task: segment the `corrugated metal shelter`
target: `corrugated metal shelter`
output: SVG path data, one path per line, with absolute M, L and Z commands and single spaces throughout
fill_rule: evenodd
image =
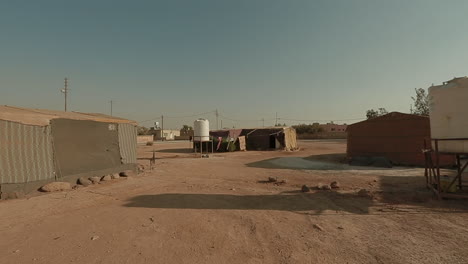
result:
M 0 106 L 0 193 L 22 192 L 26 193 L 39 187 L 45 183 L 53 181 L 74 181 L 81 176 L 100 176 L 128 169 L 136 170 L 136 122 L 124 119 L 98 114 L 92 114 L 23 108 L 7 106 Z
M 353 124 L 347 127 L 347 155 L 349 159 L 360 157 L 385 157 L 395 164 L 424 166 L 425 160 L 422 150 L 426 139 L 428 149 L 430 146 L 430 127 L 429 118 L 425 116 L 393 112 L 388 114 Z M 446 165 L 452 165 L 456 162 L 453 156 L 444 156 L 441 162 Z

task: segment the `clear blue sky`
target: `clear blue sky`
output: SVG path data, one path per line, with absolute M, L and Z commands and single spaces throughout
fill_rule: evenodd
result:
M 361 118 L 367 109 L 381 107 L 396 111 L 408 112 L 415 87 L 426 88 L 458 76 L 468 75 L 468 1 L 464 0 L 327 0 L 321 1 L 303 0 L 240 0 L 232 1 L 212 0 L 122 1 L 118 0 L 74 1 L 18 1 L 0 1 L 0 104 L 62 110 L 64 97 L 59 91 L 66 76 L 70 79 L 70 109 L 77 111 L 109 113 L 109 100 L 114 100 L 114 114 L 139 121 L 151 119 L 158 116 L 187 116 L 218 109 L 223 116 L 246 121 L 233 121 L 223 118 L 223 126 L 261 126 L 262 121 L 251 121 L 266 118 L 265 125 L 273 125 L 276 111 L 280 118 L 309 120 L 300 123 L 310 123 L 314 120 L 337 120 Z M 182 118 L 166 118 L 165 127 L 179 128 L 184 123 L 191 124 L 194 117 Z M 206 114 L 207 118 L 214 124 L 214 114 Z M 289 125 L 300 122 L 280 119 Z M 150 126 L 153 120 L 143 124 Z

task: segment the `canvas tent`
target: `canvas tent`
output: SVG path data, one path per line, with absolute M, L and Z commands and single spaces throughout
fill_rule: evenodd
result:
M 0 193 L 3 195 L 14 192 L 29 192 L 48 182 L 55 181 L 75 181 L 80 177 L 102 176 L 128 169 L 136 170 L 136 122 L 100 114 L 56 111 L 37 109 L 31 109 L 8 106 L 0 106 Z
M 383 157 L 390 160 L 393 164 L 425 166 L 425 159 L 421 149 L 425 148 L 424 144 L 425 140 L 427 144 L 426 148 L 430 148 L 430 127 L 429 118 L 424 116 L 394 112 L 388 114 L 356 123 L 347 127 L 347 155 L 349 160 L 365 157 Z M 445 165 L 453 165 L 455 162 L 454 156 L 444 156 L 440 161 Z
M 249 150 L 269 150 L 274 149 L 289 150 L 289 151 L 297 149 L 296 132 L 294 128 L 290 127 L 269 127 L 267 128 L 234 129 L 222 130 L 210 131 L 210 135 L 214 137 L 231 138 L 237 141 L 237 138 L 242 136 L 245 137 L 246 149 Z

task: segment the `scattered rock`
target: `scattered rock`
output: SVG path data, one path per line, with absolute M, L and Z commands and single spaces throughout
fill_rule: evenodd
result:
M 91 239 L 93 241 L 99 239 L 100 237 L 96 235 L 97 236 L 92 236 Z
M 275 182 L 275 185 L 279 185 L 286 184 L 286 181 L 284 180 L 280 180 L 282 181 Z
M 100 182 L 101 178 L 102 177 L 96 176 L 92 177 L 90 177 L 89 180 L 94 184 L 96 184 Z
M 236 189 L 235 188 L 231 188 L 230 190 L 235 191 Z
M 341 226 L 336 227 L 341 230 L 345 229 Z
M 112 174 L 111 178 L 114 179 L 119 179 L 120 177 L 121 176 L 117 173 L 113 173 L 115 174 Z
M 319 183 L 316 188 L 319 190 L 331 190 L 331 189 L 330 185 L 326 184 L 323 184 Z
M 268 178 L 268 182 L 277 182 L 277 178 L 269 177 Z
M 108 181 L 112 180 L 112 179 L 111 175 L 105 175 L 107 176 L 103 176 L 101 179 L 101 181 Z
M 340 186 L 338 182 L 336 181 L 334 181 L 330 183 L 330 187 L 334 189 L 339 188 L 340 188 Z
M 358 191 L 358 196 L 362 197 L 366 197 L 367 198 L 371 197 L 371 194 L 369 190 L 365 189 L 362 189 Z
M 308 186 L 304 185 L 301 187 L 301 191 L 304 192 L 310 192 L 310 188 Z
M 320 225 L 316 224 L 313 224 L 313 227 L 318 230 L 321 231 L 323 231 L 323 229 Z
M 40 190 L 44 192 L 53 192 L 66 190 L 70 190 L 71 188 L 71 184 L 67 182 L 52 182 L 42 186 Z
M 130 170 L 126 170 L 124 171 L 119 173 L 120 176 L 123 177 L 129 177 L 134 176 L 134 171 Z
M 21 251 L 18 249 L 14 251 L 12 252 L 14 253 L 19 253 Z
M 78 179 L 78 182 L 80 185 L 87 186 L 93 183 L 88 179 L 83 177 L 82 177 Z
M 151 222 L 155 222 L 154 218 L 152 217 L 149 218 Z
M 139 164 L 138 167 L 138 173 L 141 173 L 145 171 L 145 166 L 143 164 Z
M 146 141 L 146 146 L 152 146 L 153 145 L 153 141 L 148 141 L 147 143 Z

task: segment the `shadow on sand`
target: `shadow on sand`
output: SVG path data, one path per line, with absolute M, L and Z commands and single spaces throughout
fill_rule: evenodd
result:
M 392 204 L 402 204 L 426 207 L 431 208 L 437 208 L 451 210 L 456 210 L 462 212 L 468 211 L 468 200 L 464 199 L 446 199 L 438 200 L 432 191 L 426 188 L 424 175 L 422 170 L 420 176 L 407 176 L 403 175 L 399 176 L 381 176 L 379 185 L 380 193 L 379 191 L 380 200 L 385 203 Z
M 368 166 L 357 166 L 346 164 L 343 154 L 327 154 L 325 155 L 316 155 L 305 157 L 276 157 L 246 164 L 247 167 L 270 169 L 282 169 L 305 170 L 318 170 L 333 171 L 356 170 L 365 170 L 369 171 L 376 170 L 402 170 L 413 169 L 417 167 L 404 167 L 400 166 L 391 168 Z
M 240 195 L 218 194 L 183 194 L 179 193 L 148 195 L 143 195 L 134 197 L 124 206 L 131 207 L 156 208 L 187 209 L 209 209 L 232 210 L 267 210 L 290 211 L 315 211 L 315 214 L 320 214 L 326 210 L 330 210 L 346 212 L 356 214 L 367 214 L 372 203 L 372 200 L 359 197 L 355 194 L 346 194 L 330 191 L 321 191 L 313 193 L 298 193 L 271 195 Z

